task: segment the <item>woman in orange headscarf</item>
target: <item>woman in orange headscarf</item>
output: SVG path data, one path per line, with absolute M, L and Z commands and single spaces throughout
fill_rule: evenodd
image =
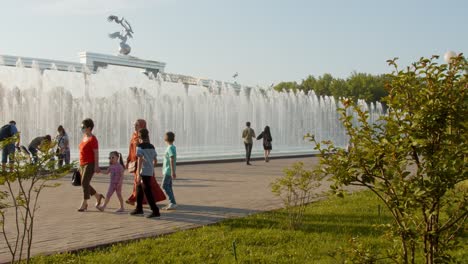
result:
M 134 182 L 132 195 L 127 199 L 126 204 L 134 205 L 136 201 L 136 189 L 138 182 L 138 178 L 136 173 L 137 163 L 136 165 L 137 159 L 137 155 L 136 150 L 139 143 L 138 132 L 141 129 L 146 128 L 146 121 L 142 119 L 139 119 L 134 123 L 135 131 L 132 135 L 131 140 L 130 138 L 129 153 L 127 159 L 127 168 L 129 172 L 134 174 Z M 166 199 L 165 195 L 156 181 L 155 177 L 151 177 L 151 186 L 153 195 L 155 196 L 154 199 L 157 202 L 162 201 Z M 146 198 L 143 199 L 143 204 L 147 204 Z

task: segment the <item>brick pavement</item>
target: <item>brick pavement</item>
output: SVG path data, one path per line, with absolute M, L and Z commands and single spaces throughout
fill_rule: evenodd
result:
M 46 190 L 41 194 L 35 227 L 34 240 L 32 251 L 33 255 L 70 251 L 134 239 L 170 233 L 178 230 L 192 228 L 217 222 L 230 217 L 240 217 L 263 211 L 276 209 L 281 206 L 279 200 L 271 194 L 269 184 L 274 178 L 282 175 L 282 169 L 298 161 L 302 161 L 309 165 L 316 164 L 317 158 L 307 158 L 281 159 L 271 160 L 269 164 L 262 161 L 254 161 L 252 166 L 247 166 L 243 163 L 200 164 L 179 166 L 177 174 L 178 178 L 174 183 L 174 190 L 179 207 L 176 211 L 166 212 L 162 211 L 161 219 L 149 219 L 127 215 L 133 207 L 126 205 L 126 213 L 113 213 L 118 207 L 118 201 L 114 193 L 106 212 L 100 212 L 92 206 L 96 200 L 92 198 L 88 212 L 81 213 L 76 211 L 81 202 L 82 192 L 80 187 L 75 187 L 70 184 L 70 176 L 57 180 L 62 186 Z M 95 175 L 91 183 L 98 192 L 106 193 L 108 185 L 108 175 Z M 9 261 L 9 254 L 4 239 L 0 236 L 0 263 Z M 125 199 L 129 196 L 132 190 L 133 176 L 126 175 L 123 191 Z M 11 222 L 7 226 L 8 230 L 12 229 Z M 167 203 L 157 203 L 161 207 Z M 161 178 L 157 177 L 158 183 L 161 183 Z M 149 213 L 148 207 L 144 210 Z

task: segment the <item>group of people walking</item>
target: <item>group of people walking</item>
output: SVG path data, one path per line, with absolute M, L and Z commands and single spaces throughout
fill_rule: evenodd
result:
M 79 145 L 79 172 L 81 176 L 81 183 L 83 194 L 83 199 L 78 211 L 83 212 L 87 211 L 89 199 L 94 196 L 96 200 L 96 207 L 100 212 L 105 210 L 113 194 L 116 193 L 120 206 L 117 212 L 124 212 L 124 200 L 122 196 L 123 177 L 125 169 L 134 175 L 133 193 L 125 202 L 130 205 L 136 205 L 135 209 L 131 211 L 130 215 L 143 215 L 143 204 L 148 204 L 152 212 L 148 217 L 160 217 L 160 212 L 156 203 L 165 200 L 167 195 L 169 203 L 164 209 L 173 211 L 177 206 L 171 182 L 176 178 L 176 167 L 177 153 L 174 143 L 176 135 L 172 132 L 167 132 L 163 138 L 167 146 L 163 159 L 162 170 L 162 191 L 156 180 L 154 170 L 157 163 L 157 153 L 155 147 L 151 143 L 146 121 L 139 118 L 134 124 L 134 132 L 130 139 L 128 156 L 125 164 L 121 153 L 115 151 L 109 152 L 109 168 L 102 173 L 110 175 L 109 187 L 105 196 L 94 189 L 90 183 L 95 173 L 101 173 L 99 162 L 99 145 L 97 137 L 93 134 L 94 124 L 92 119 L 87 118 L 82 121 L 81 130 L 83 137 Z M 16 142 L 11 142 L 4 146 L 2 152 L 2 171 L 5 171 L 8 158 L 11 164 L 16 147 L 31 154 L 31 162 L 38 162 L 38 153 L 41 149 L 42 144 L 50 143 L 52 139 L 50 135 L 45 135 L 33 139 L 27 148 L 20 145 L 19 135 Z M 247 165 L 251 165 L 250 161 L 254 137 L 258 140 L 263 140 L 265 162 L 269 162 L 269 156 L 272 149 L 272 138 L 269 126 L 265 127 L 263 131 L 256 137 L 255 131 L 251 127 L 251 123 L 247 122 L 242 134 L 245 147 Z M 70 145 L 69 138 L 64 128 L 60 125 L 57 130 L 57 134 L 54 140 L 57 144 L 56 153 L 59 167 L 70 163 Z M 0 129 L 0 141 L 10 138 L 19 133 L 15 121 L 11 121 Z
M 143 208 L 143 203 L 147 203 L 153 212 L 146 217 L 151 218 L 160 216 L 159 208 L 155 203 L 167 199 L 155 179 L 154 168 L 157 163 L 157 154 L 154 146 L 150 142 L 149 132 L 146 126 L 146 121 L 141 119 L 135 121 L 135 130 L 130 140 L 129 152 L 126 165 L 123 161 L 122 154 L 116 151 L 112 151 L 109 155 L 109 166 L 105 174 L 110 174 L 110 181 L 108 190 L 106 196 L 96 191 L 90 184 L 92 178 L 95 173 L 100 173 L 98 143 L 96 136 L 92 132 L 95 123 L 90 119 L 86 119 L 82 121 L 81 130 L 83 134 L 83 138 L 79 146 L 79 153 L 81 181 L 83 192 L 83 200 L 78 211 L 81 212 L 87 211 L 89 198 L 94 195 L 96 202 L 96 208 L 101 211 L 104 211 L 115 191 L 120 203 L 120 207 L 117 212 L 124 212 L 124 204 L 122 195 L 123 175 L 125 169 L 134 174 L 134 182 L 133 193 L 126 202 L 131 205 L 135 205 L 136 201 L 136 208 L 129 213 L 132 215 L 141 215 L 144 213 Z M 175 140 L 175 135 L 172 131 L 165 134 L 165 141 L 168 146 L 165 153 L 163 161 L 163 188 L 170 202 L 164 209 L 169 210 L 174 210 L 177 206 L 172 186 L 172 180 L 176 178 L 176 161 L 177 157 L 176 148 L 173 144 Z
M 122 190 L 125 169 L 134 175 L 134 181 L 133 192 L 125 203 L 136 207 L 130 215 L 143 215 L 143 204 L 148 204 L 152 211 L 148 218 L 159 217 L 160 213 L 156 203 L 165 200 L 167 195 L 170 203 L 163 209 L 170 210 L 176 209 L 177 205 L 172 186 L 172 180 L 176 178 L 176 167 L 177 153 L 174 143 L 176 135 L 172 132 L 167 132 L 164 139 L 167 145 L 163 161 L 162 172 L 163 180 L 162 184 L 164 191 L 160 187 L 155 179 L 154 168 L 157 163 L 157 154 L 154 146 L 150 142 L 149 132 L 146 126 L 146 120 L 138 119 L 134 125 L 135 130 L 130 140 L 129 149 L 129 154 L 126 160 L 126 165 L 123 161 L 122 154 L 117 151 L 109 152 L 109 168 L 102 173 L 110 175 L 109 187 L 105 196 L 95 190 L 90 183 L 95 173 L 101 173 L 99 162 L 99 145 L 97 137 L 93 134 L 94 124 L 92 119 L 87 118 L 82 121 L 81 130 L 83 137 L 79 145 L 79 170 L 83 195 L 83 199 L 77 211 L 82 212 L 87 211 L 89 199 L 94 196 L 96 200 L 96 207 L 100 212 L 105 210 L 113 194 L 116 193 L 120 206 L 117 212 L 124 212 L 124 205 Z M 11 165 L 10 170 L 13 170 L 13 160 L 16 149 L 26 152 L 30 155 L 32 164 L 38 162 L 38 153 L 47 149 L 41 146 L 52 142 L 52 137 L 48 135 L 35 137 L 27 147 L 20 145 L 19 133 L 15 121 L 11 121 L 6 125 L 0 128 L 0 142 L 17 136 L 16 141 L 5 141 L 2 151 L 2 171 L 6 170 L 7 162 Z M 57 146 L 55 153 L 59 167 L 70 163 L 70 151 L 69 138 L 63 126 L 58 126 L 57 135 L 54 140 Z
M 251 165 L 250 161 L 251 157 L 251 153 L 253 146 L 253 139 L 256 137 L 254 129 L 251 128 L 251 124 L 250 122 L 246 122 L 246 128 L 243 130 L 242 135 L 244 142 L 246 154 L 246 163 L 247 165 Z M 258 140 L 263 139 L 263 143 L 264 153 L 265 162 L 269 162 L 269 158 L 272 148 L 272 142 L 273 140 L 271 135 L 270 128 L 269 126 L 265 126 L 264 130 L 255 138 Z

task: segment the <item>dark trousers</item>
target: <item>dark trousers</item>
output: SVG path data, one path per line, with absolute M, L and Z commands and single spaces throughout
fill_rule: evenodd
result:
M 246 162 L 249 163 L 250 161 L 251 153 L 253 144 L 249 143 L 251 144 L 247 143 L 243 143 L 245 144 L 246 156 Z
M 58 167 L 61 168 L 65 162 L 65 166 L 66 165 L 70 164 L 70 150 L 65 150 L 64 153 L 60 154 L 57 156 L 58 160 Z
M 33 162 L 34 163 L 36 163 L 38 160 L 38 155 L 37 157 L 38 150 L 35 148 L 30 147 L 29 149 L 28 147 L 28 149 L 32 156 Z
M 139 183 L 137 186 L 136 190 L 137 196 L 137 203 L 136 210 L 138 211 L 142 211 L 143 209 L 143 199 L 146 195 L 146 199 L 150 207 L 153 212 L 159 212 L 159 208 L 157 207 L 155 202 L 151 187 L 151 177 L 154 177 L 152 176 L 145 176 L 141 175 L 141 178 L 143 182 L 143 184 Z
M 95 167 L 94 163 L 87 163 L 89 164 L 81 165 L 80 168 L 81 180 L 81 184 L 83 191 L 85 201 L 86 200 L 90 199 L 90 196 L 93 195 L 93 197 L 96 193 L 96 191 L 90 184 L 91 180 L 94 174 Z

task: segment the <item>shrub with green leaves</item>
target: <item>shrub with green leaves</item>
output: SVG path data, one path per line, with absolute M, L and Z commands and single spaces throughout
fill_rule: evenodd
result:
M 57 165 L 58 161 L 54 157 L 55 153 L 53 150 L 56 143 L 50 142 L 41 144 L 37 162 L 32 162 L 29 152 L 17 151 L 13 157 L 13 165 L 5 171 L 0 172 L 0 232 L 5 240 L 9 252 L 11 256 L 11 263 L 20 262 L 25 259 L 28 264 L 31 256 L 31 248 L 33 243 L 34 225 L 36 218 L 36 213 L 39 208 L 38 202 L 40 194 L 45 188 L 56 187 L 60 184 L 49 182 L 52 180 L 60 178 L 67 174 L 73 165 L 66 165 L 59 168 Z M 0 149 L 7 145 L 18 141 L 18 135 L 0 142 Z M 10 228 L 6 229 L 7 223 Z
M 281 198 L 288 214 L 288 220 L 289 218 L 288 226 L 293 229 L 297 228 L 301 225 L 307 204 L 318 195 L 315 191 L 320 185 L 321 176 L 313 171 L 305 169 L 303 162 L 294 163 L 291 168 L 284 168 L 284 176 L 277 179 L 271 184 L 273 194 Z
M 337 149 L 331 142 L 316 142 L 312 136 L 311 139 L 322 154 L 321 165 L 323 173 L 330 176 L 334 183 L 331 188 L 337 193 L 342 194 L 344 186 L 356 185 L 368 188 L 381 199 L 393 217 L 393 223 L 389 232 L 395 242 L 396 261 L 400 263 L 414 263 L 417 255 L 423 256 L 426 263 L 443 263 L 455 261 L 449 253 L 458 243 L 457 235 L 465 229 L 468 215 L 468 190 L 458 186 L 468 179 L 467 160 L 468 89 L 467 60 L 461 55 L 452 59 L 449 65 L 437 63 L 438 55 L 429 59 L 423 58 L 402 70 L 397 65 L 396 59 L 387 62 L 396 69 L 388 76 L 390 81 L 386 86 L 389 94 L 385 99 L 389 111 L 376 123 L 368 122 L 368 113 L 359 108 L 352 100 L 343 100 L 344 109 L 340 110 L 342 122 L 349 137 L 349 149 Z

